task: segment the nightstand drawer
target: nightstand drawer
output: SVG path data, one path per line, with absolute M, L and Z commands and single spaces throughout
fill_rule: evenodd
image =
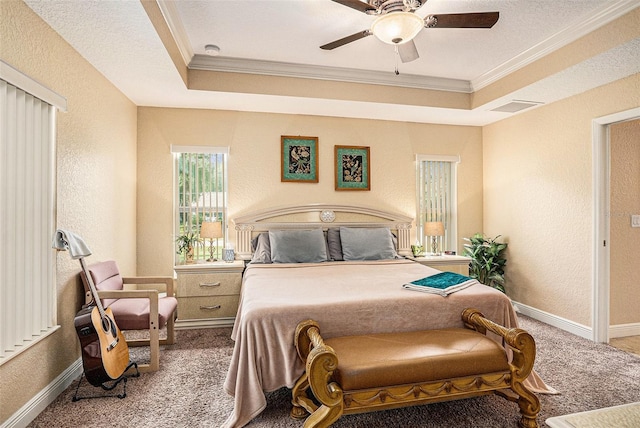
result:
M 239 300 L 239 295 L 229 295 L 227 296 L 201 297 L 193 297 L 183 298 L 179 300 L 178 311 L 178 320 L 195 319 L 220 318 L 225 317 L 235 317 L 237 312 Z
M 241 282 L 242 276 L 237 273 L 216 273 L 214 274 L 189 274 L 179 275 L 178 279 L 177 292 L 178 297 L 202 296 L 223 295 L 231 295 L 240 293 Z

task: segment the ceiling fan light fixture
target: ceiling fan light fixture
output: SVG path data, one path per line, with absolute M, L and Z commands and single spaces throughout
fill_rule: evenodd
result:
M 413 39 L 421 30 L 425 25 L 423 19 L 419 16 L 410 12 L 392 12 L 380 16 L 374 21 L 371 28 L 371 32 L 382 42 L 394 45 L 406 43 Z

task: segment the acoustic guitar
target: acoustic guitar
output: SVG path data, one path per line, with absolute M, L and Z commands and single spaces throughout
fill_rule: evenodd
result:
M 128 367 L 129 361 L 129 349 L 126 341 L 122 333 L 117 326 L 110 308 L 103 308 L 101 301 L 83 259 L 79 260 L 86 276 L 95 304 L 85 307 L 77 313 L 74 322 L 76 330 L 81 346 L 84 372 L 87 379 L 93 386 L 101 386 L 106 382 L 119 379 Z

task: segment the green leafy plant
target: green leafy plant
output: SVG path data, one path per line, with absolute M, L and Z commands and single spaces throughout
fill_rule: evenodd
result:
M 470 257 L 471 261 L 469 265 L 469 276 L 477 280 L 483 284 L 493 287 L 505 293 L 505 288 L 504 267 L 506 264 L 506 258 L 502 255 L 508 244 L 496 242 L 500 235 L 493 238 L 489 238 L 480 233 L 476 233 L 472 238 L 463 238 L 469 244 L 464 244 L 464 255 Z
M 198 233 L 192 230 L 184 232 L 176 238 L 177 248 L 177 254 L 182 254 L 187 258 L 189 253 L 193 250 L 194 246 L 200 242 L 201 240 Z

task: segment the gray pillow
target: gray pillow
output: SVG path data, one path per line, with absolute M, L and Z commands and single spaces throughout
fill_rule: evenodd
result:
M 342 249 L 340 237 L 340 232 L 339 228 L 329 228 L 327 231 L 327 242 L 329 254 L 329 259 L 336 261 L 342 261 L 343 259 Z
M 251 241 L 253 251 L 254 251 L 252 259 L 250 263 L 272 263 L 271 256 L 271 249 L 269 237 L 268 233 L 261 233 Z
M 335 261 L 344 261 L 342 250 L 342 246 L 340 236 L 340 228 L 329 228 L 326 233 L 327 242 L 329 255 L 329 259 Z M 392 237 L 393 247 L 395 250 L 397 247 L 397 238 L 395 234 L 391 233 Z M 400 258 L 397 255 L 396 258 Z
M 271 246 L 271 260 L 275 263 L 309 263 L 324 262 L 328 260 L 327 251 L 327 246 L 323 231 L 319 229 L 311 230 L 291 230 L 269 231 L 269 238 Z
M 387 228 L 360 228 L 340 227 L 340 236 L 342 247 L 342 253 L 345 261 L 356 260 L 371 260 L 394 259 L 398 257 L 397 253 L 394 246 L 391 231 Z

